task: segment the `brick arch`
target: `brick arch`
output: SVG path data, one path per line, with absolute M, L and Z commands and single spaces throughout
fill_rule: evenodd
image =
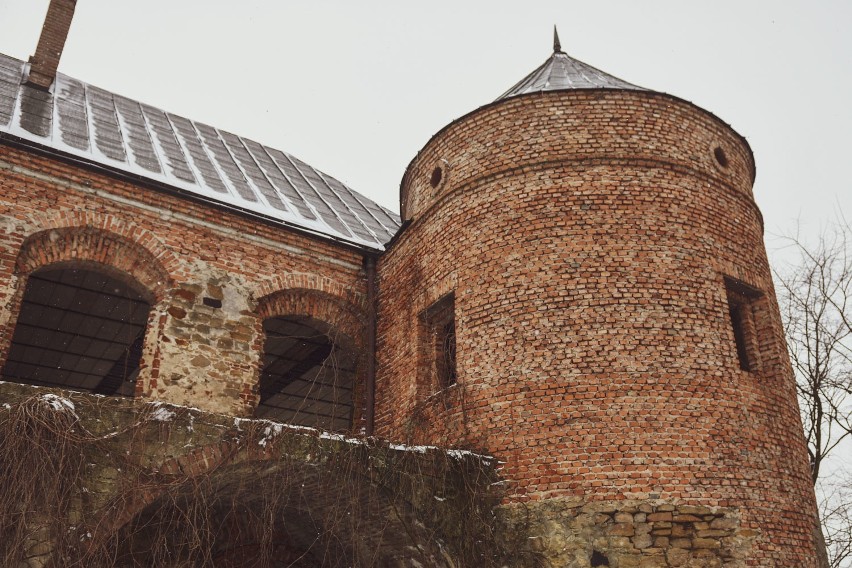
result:
M 318 292 L 331 297 L 339 299 L 360 311 L 366 310 L 366 299 L 364 294 L 354 291 L 359 282 L 343 283 L 326 276 L 314 273 L 300 272 L 291 272 L 277 275 L 256 285 L 252 291 L 252 296 L 261 302 L 278 293 L 295 290 L 310 291 Z
M 144 287 L 159 302 L 171 287 L 172 279 L 167 269 L 147 248 L 116 233 L 92 227 L 68 227 L 42 230 L 29 236 L 22 245 L 16 261 L 15 272 L 19 275 L 28 275 L 36 270 L 50 265 L 80 263 L 103 265 L 130 277 Z
M 131 240 L 117 232 L 89 225 L 77 226 L 68 219 L 64 219 L 68 226 L 44 229 L 30 235 L 24 239 L 15 262 L 14 274 L 15 278 L 14 290 L 7 304 L 5 321 L 0 324 L 0 368 L 5 365 L 25 293 L 29 275 L 44 267 L 96 268 L 122 280 L 144 295 L 154 309 L 150 310 L 140 369 L 143 373 L 137 383 L 137 393 L 144 382 L 143 378 L 146 369 L 156 365 L 157 355 L 154 348 L 161 334 L 152 327 L 157 314 L 155 306 L 166 301 L 173 284 L 173 280 L 168 270 L 147 246 L 135 240 Z
M 262 446 L 243 447 L 235 440 L 224 440 L 195 448 L 186 453 L 167 459 L 154 468 L 152 472 L 161 477 L 184 475 L 190 480 L 212 472 L 225 465 L 251 461 L 263 462 L 273 459 L 273 453 Z M 109 538 L 130 521 L 146 507 L 150 505 L 167 491 L 168 487 L 154 485 L 150 487 L 142 487 L 137 491 L 123 495 L 119 505 L 109 510 L 96 525 L 98 531 L 93 538 L 93 544 L 102 544 L 102 540 Z
M 273 462 L 281 459 L 281 455 L 275 449 L 274 444 L 244 444 L 235 439 L 227 439 L 191 448 L 186 452 L 166 459 L 151 469 L 151 473 L 165 479 L 185 476 L 187 481 L 213 474 L 220 468 L 242 464 Z M 107 538 L 129 522 L 146 507 L 167 492 L 169 488 L 167 484 L 159 485 L 153 484 L 122 496 L 120 505 L 107 511 L 101 521 L 95 524 L 99 531 L 94 539 Z M 159 406 L 151 406 L 155 411 Z
M 155 234 L 141 227 L 127 218 L 119 218 L 113 215 L 94 211 L 81 211 L 77 210 L 46 213 L 32 217 L 32 222 L 37 228 L 33 236 L 44 231 L 53 230 L 61 231 L 88 230 L 116 236 L 150 254 L 168 275 L 175 275 L 180 269 L 181 265 L 177 256 L 170 251 Z
M 309 316 L 330 325 L 334 330 L 342 333 L 352 340 L 359 350 L 364 348 L 364 334 L 366 315 L 363 309 L 349 302 L 340 296 L 313 289 L 296 288 L 278 291 L 263 297 L 258 302 L 257 312 L 260 322 L 268 318 L 279 316 Z
M 253 349 L 260 355 L 256 369 L 254 385 L 259 385 L 266 335 L 263 329 L 263 322 L 268 318 L 279 316 L 308 316 L 329 326 L 324 332 L 330 334 L 340 334 L 344 337 L 334 338 L 335 344 L 340 340 L 341 346 L 354 349 L 357 353 L 358 358 L 356 374 L 353 386 L 352 401 L 353 403 L 351 429 L 356 430 L 358 426 L 363 424 L 363 415 L 365 379 L 366 326 L 367 316 L 364 310 L 340 297 L 314 289 L 298 288 L 278 291 L 263 297 L 258 301 L 257 312 L 257 339 Z
M 279 508 L 298 507 L 300 500 L 318 514 L 321 523 L 347 513 L 347 507 L 353 507 L 352 513 L 362 513 L 357 542 L 343 541 L 373 558 L 382 558 L 381 565 L 397 565 L 399 558 L 411 558 L 411 545 L 422 544 L 423 558 L 451 558 L 432 537 L 432 531 L 417 517 L 415 509 L 407 498 L 398 499 L 386 481 L 377 481 L 374 461 L 356 459 L 350 467 L 321 470 L 313 450 L 303 454 L 290 454 L 278 447 L 274 441 L 267 444 L 245 444 L 233 439 L 215 442 L 194 448 L 188 452 L 165 460 L 148 471 L 161 481 L 118 496 L 93 525 L 86 546 L 93 552 L 110 547 L 110 543 L 139 516 L 179 486 L 175 483 L 169 485 L 161 480 L 181 480 L 180 484 L 190 486 L 207 475 L 216 487 L 249 506 L 250 499 L 258 494 L 256 487 L 266 487 L 265 479 L 282 475 L 300 480 L 291 487 L 300 497 L 276 501 Z M 356 490 L 351 502 L 340 496 L 349 486 Z M 372 506 L 365 510 L 359 507 L 368 499 Z M 299 524 L 299 517 L 292 515 L 291 522 Z M 227 484 L 229 479 L 239 479 L 238 483 Z M 313 444 L 307 438 L 299 445 Z M 425 475 L 424 483 L 435 482 Z M 320 445 L 316 452 L 323 452 Z

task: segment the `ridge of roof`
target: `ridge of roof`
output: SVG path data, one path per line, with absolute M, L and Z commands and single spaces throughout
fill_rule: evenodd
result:
M 0 53 L 0 132 L 93 163 L 163 184 L 239 211 L 246 211 L 362 248 L 382 251 L 400 227 L 399 217 L 341 182 L 286 153 L 245 138 L 173 114 L 88 84 L 59 73 L 49 92 L 21 83 L 28 64 Z

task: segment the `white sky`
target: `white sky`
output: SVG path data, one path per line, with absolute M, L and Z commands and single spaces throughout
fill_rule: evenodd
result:
M 843 210 L 852 218 L 852 185 L 848 171 L 852 148 L 852 35 L 852 1 L 626 1 L 429 2 L 220 0 L 80 0 L 59 70 L 84 81 L 291 152 L 393 210 L 398 210 L 398 186 L 406 165 L 433 134 L 450 121 L 495 98 L 551 55 L 551 26 L 558 24 L 564 50 L 573 56 L 628 81 L 692 101 L 725 120 L 749 140 L 757 160 L 756 198 L 765 216 L 767 235 L 790 232 L 798 219 L 811 232 Z M 0 52 L 25 60 L 35 49 L 48 0 L 0 0 Z
M 80 0 L 59 70 L 78 79 L 292 153 L 393 210 L 398 210 L 398 185 L 407 164 L 435 132 L 454 119 L 494 99 L 550 56 L 552 26 L 557 23 L 566 53 L 627 81 L 692 101 L 728 122 L 751 143 L 757 162 L 756 200 L 763 211 L 770 252 L 779 259 L 773 234 L 793 232 L 797 219 L 808 236 L 841 213 L 852 221 L 852 184 L 848 168 L 852 158 L 852 2 L 841 0 L 782 1 L 734 0 L 695 1 L 671 0 L 448 1 L 302 0 Z M 0 0 L 0 52 L 25 60 L 34 51 L 49 0 Z

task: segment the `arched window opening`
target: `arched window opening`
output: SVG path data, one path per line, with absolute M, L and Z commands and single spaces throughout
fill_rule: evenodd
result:
M 28 384 L 65 388 L 107 395 L 133 396 L 141 358 L 144 335 L 151 306 L 149 295 L 129 279 L 106 268 L 54 266 L 40 269 L 32 273 L 28 279 L 7 359 L 1 374 L 4 379 Z
M 259 387 L 260 401 L 255 417 L 331 431 L 348 431 L 352 421 L 353 393 L 357 363 L 357 351 L 348 337 L 335 333 L 330 325 L 305 315 L 267 318 L 263 324 L 266 337 Z

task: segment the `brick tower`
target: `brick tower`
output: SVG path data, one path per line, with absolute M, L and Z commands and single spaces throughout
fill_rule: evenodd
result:
M 568 56 L 556 40 L 551 58 L 495 101 L 459 118 L 434 135 L 408 167 L 401 185 L 401 213 L 406 226 L 379 262 L 380 296 L 376 434 L 421 443 L 480 448 L 502 459 L 509 492 L 504 510 L 511 522 L 525 525 L 532 552 L 558 566 L 819 566 L 820 539 L 794 387 L 762 235 L 762 218 L 751 193 L 756 169 L 748 143 L 718 117 L 680 98 L 631 85 Z

